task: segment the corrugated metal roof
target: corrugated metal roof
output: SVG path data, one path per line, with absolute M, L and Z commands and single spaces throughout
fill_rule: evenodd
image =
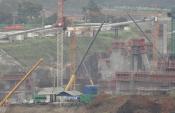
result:
M 64 88 L 60 87 L 56 88 L 57 87 L 50 87 L 46 88 L 43 88 L 39 89 L 38 95 L 46 95 L 59 94 L 59 93 L 64 91 Z
M 82 93 L 78 91 L 74 90 L 72 91 L 64 91 L 60 92 L 57 96 L 80 96 Z
M 78 96 L 82 94 L 81 92 L 74 90 L 72 91 L 67 91 L 65 92 L 73 96 Z

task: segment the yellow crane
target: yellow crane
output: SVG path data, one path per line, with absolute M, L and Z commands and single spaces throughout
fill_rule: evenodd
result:
M 98 33 L 101 31 L 101 27 L 102 28 L 104 23 L 102 23 L 95 35 L 92 41 L 90 42 L 88 47 L 83 57 L 80 62 L 80 63 L 77 68 L 72 74 L 68 83 L 65 88 L 65 91 L 67 91 L 71 89 L 75 83 L 76 79 L 77 72 L 78 72 L 86 57 L 89 51 L 97 37 Z M 90 83 L 93 85 L 94 84 L 92 80 L 90 78 Z
M 4 105 L 12 95 L 20 86 L 28 77 L 32 75 L 31 73 L 43 62 L 43 59 L 42 58 L 40 59 L 35 63 L 37 64 L 34 64 L 30 70 L 23 76 L 25 77 L 22 77 L 20 81 L 10 90 L 8 94 L 6 94 L 2 100 L 1 102 L 0 100 L 0 107 L 4 106 Z
M 154 21 L 155 19 L 155 17 L 148 18 L 144 18 L 140 20 L 135 20 L 129 15 L 128 15 L 131 19 L 131 21 L 117 23 L 107 24 L 95 23 L 96 24 L 92 23 L 80 24 L 77 26 L 84 26 L 89 27 L 87 26 L 91 27 L 96 28 L 100 27 L 99 28 L 97 32 L 94 37 L 94 38 L 91 42 L 86 52 L 79 65 L 78 64 L 78 68 L 74 71 L 76 72 L 73 72 L 68 83 L 65 88 L 66 91 L 71 89 L 73 87 L 73 83 L 74 85 L 76 80 L 76 75 L 80 67 L 84 61 L 85 58 L 88 53 L 88 52 L 96 38 L 102 27 L 114 27 L 118 26 L 127 25 L 133 23 L 135 23 L 137 26 L 137 22 L 138 23 L 149 21 Z M 91 78 L 89 78 L 89 81 L 91 85 L 95 85 L 94 84 Z M 101 26 L 99 25 L 101 24 Z M 151 41 L 150 39 L 149 41 Z

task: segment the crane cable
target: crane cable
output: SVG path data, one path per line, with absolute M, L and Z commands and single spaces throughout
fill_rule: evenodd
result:
M 145 33 L 142 29 L 134 19 L 130 14 L 127 14 L 132 21 L 133 21 L 136 26 L 144 36 L 153 46 L 153 43 L 150 39 Z M 157 52 L 160 57 L 162 57 L 162 55 L 158 49 L 154 46 L 153 47 Z

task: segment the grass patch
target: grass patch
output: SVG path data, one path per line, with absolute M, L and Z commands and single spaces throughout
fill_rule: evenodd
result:
M 53 59 L 54 61 L 56 58 L 56 39 L 29 39 L 31 40 L 26 40 L 22 42 L 17 42 L 10 44 L 4 44 L 0 45 L 0 48 L 5 50 L 8 54 L 14 57 L 25 66 L 32 65 L 37 59 L 42 58 L 44 58 L 48 63 L 48 61 Z
M 44 59 L 47 64 L 51 64 L 56 61 L 57 56 L 56 51 L 57 51 L 56 46 L 56 38 L 47 38 L 45 39 L 31 39 L 25 40 L 21 42 L 16 42 L 9 44 L 2 44 L 0 45 L 0 49 L 2 49 L 6 51 L 7 53 L 15 58 L 25 67 L 30 66 L 34 63 L 40 58 L 44 58 Z M 97 52 L 103 52 L 110 48 L 113 40 L 114 40 L 114 32 L 100 32 L 100 33 L 94 43 L 89 53 L 89 55 L 94 53 Z M 86 37 L 82 37 L 77 39 L 77 58 L 80 59 L 81 59 L 85 52 L 92 38 Z M 67 63 L 69 59 L 70 43 L 70 38 L 66 38 L 65 40 L 64 38 L 64 62 Z M 123 40 L 129 37 L 136 37 L 137 33 L 132 32 L 134 31 L 119 31 L 119 38 Z

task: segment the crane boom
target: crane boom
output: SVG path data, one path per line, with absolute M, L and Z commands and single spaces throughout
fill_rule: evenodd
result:
M 12 95 L 20 86 L 30 75 L 31 77 L 31 74 L 43 61 L 42 57 L 41 59 L 40 59 L 35 63 L 37 64 L 34 64 L 30 70 L 26 73 L 24 77 L 22 77 L 20 81 L 14 86 L 10 92 L 6 95 L 5 96 L 0 103 L 0 106 L 1 108 Z
M 119 26 L 128 25 L 134 23 L 132 20 L 130 21 L 115 23 L 109 23 L 111 24 L 107 23 L 104 23 L 103 27 L 115 27 Z M 100 27 L 101 23 L 84 23 L 82 24 L 77 24 L 77 27 L 86 26 L 86 27 L 99 28 L 99 25 Z M 154 21 L 155 19 L 155 17 L 152 17 L 148 18 L 144 18 L 139 20 L 135 20 L 136 23 L 140 23 L 145 22 Z
M 98 35 L 101 30 L 101 28 L 102 28 L 104 23 L 102 23 L 99 28 L 91 42 L 90 42 L 86 51 L 83 57 L 80 62 L 80 63 L 74 73 L 75 74 L 71 74 L 73 75 L 71 76 L 69 81 L 65 88 L 65 91 L 68 91 L 73 84 L 73 82 L 74 84 L 76 80 L 76 76 L 78 72 L 86 57 L 93 44 L 96 39 Z M 93 84 L 93 83 L 91 80 L 92 84 Z

